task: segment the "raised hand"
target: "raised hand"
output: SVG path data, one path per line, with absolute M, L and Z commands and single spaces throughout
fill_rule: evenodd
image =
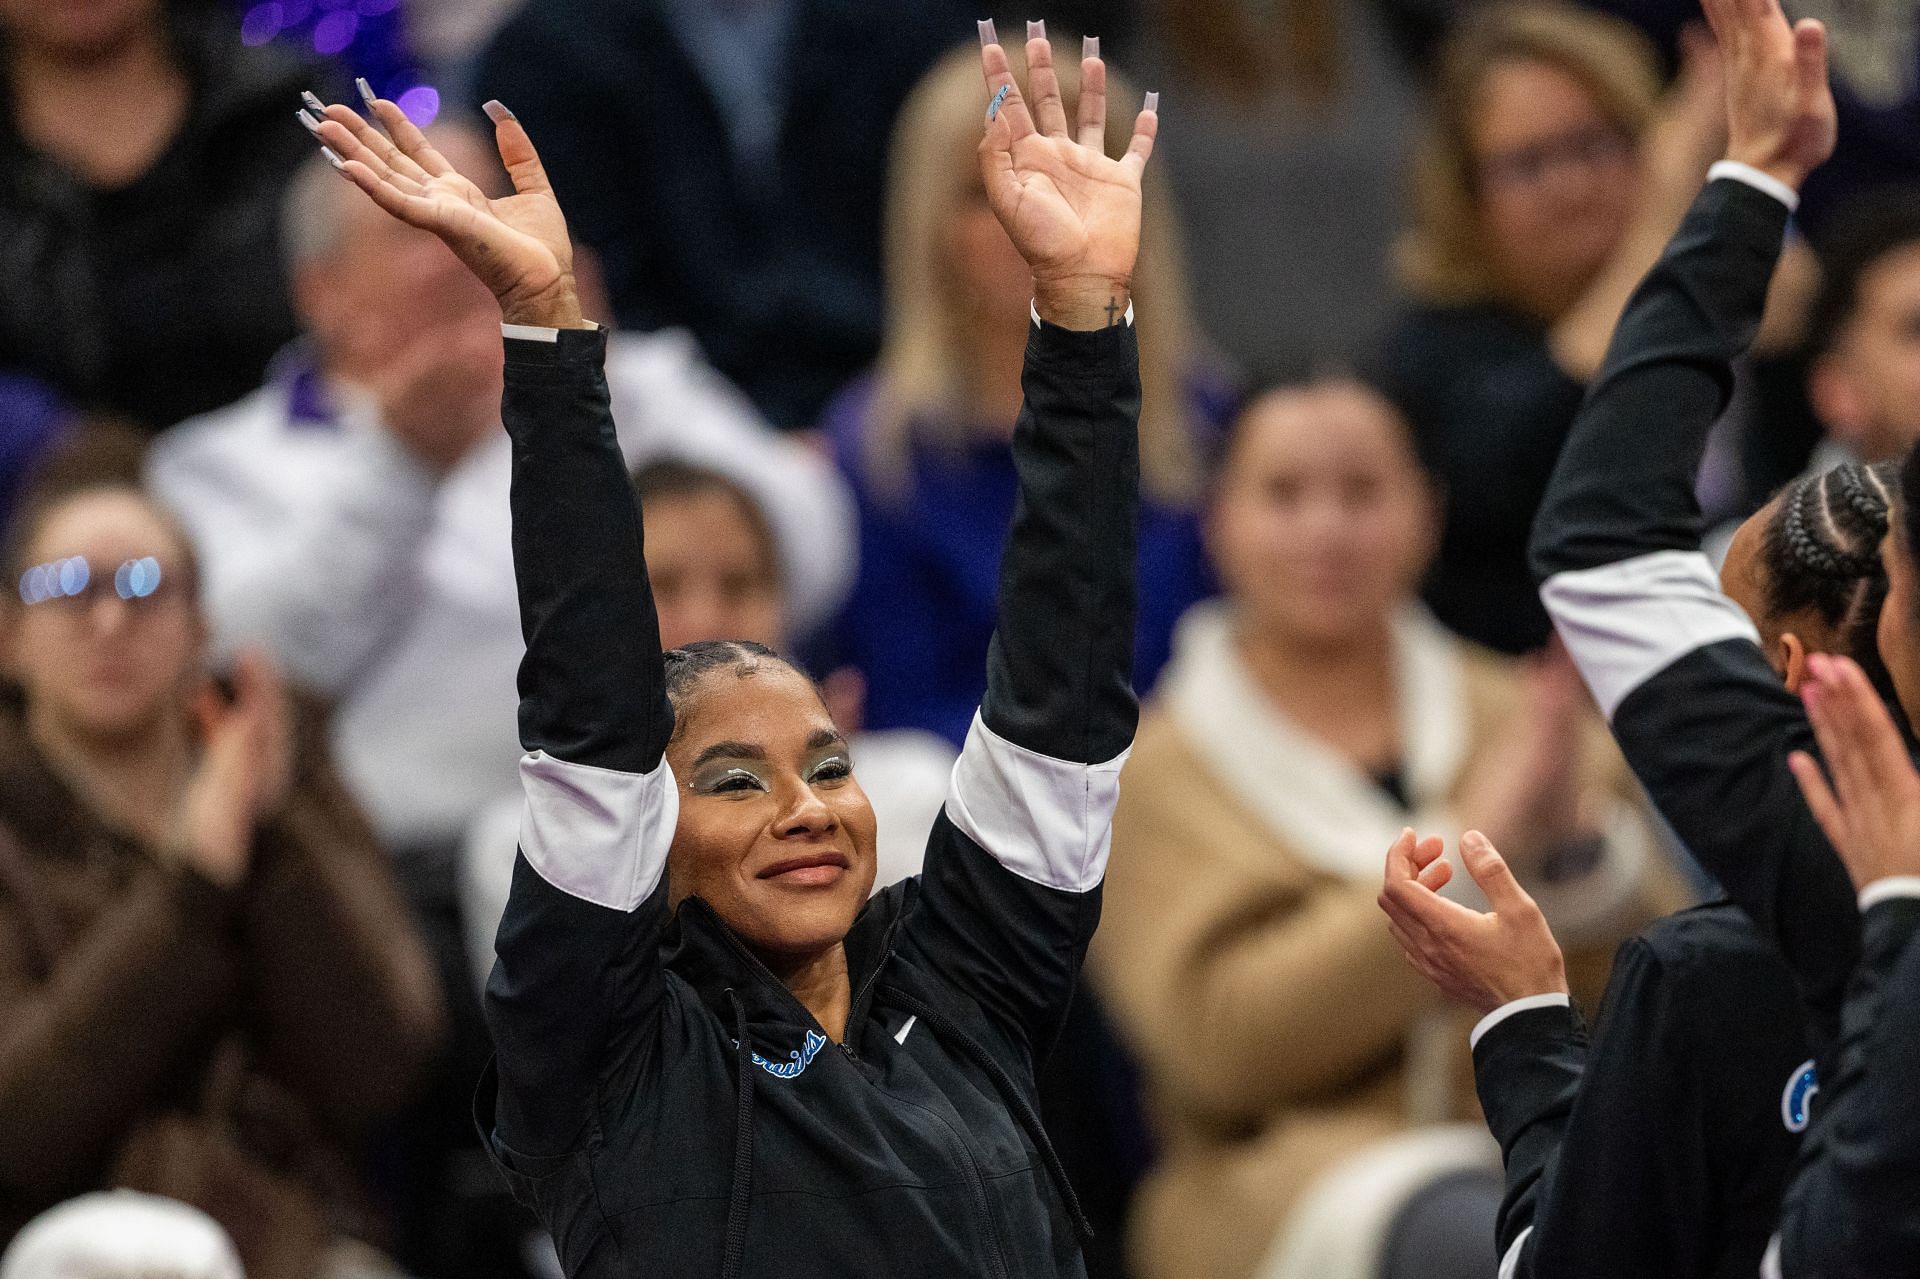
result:
M 385 134 L 343 104 L 322 107 L 323 118 L 309 126 L 340 170 L 392 216 L 439 237 L 495 296 L 508 323 L 571 328 L 584 327 L 573 277 L 573 253 L 563 216 L 530 138 L 511 112 L 495 100 L 484 106 L 495 127 L 496 144 L 516 193 L 490 200 L 480 187 L 457 172 L 395 103 L 368 95 L 366 100 Z
M 1795 752 L 1788 761 L 1812 812 L 1846 866 L 1857 889 L 1885 878 L 1920 875 L 1920 782 L 1902 738 L 1884 704 L 1860 668 L 1848 658 L 1813 655 L 1808 658 L 1809 679 L 1801 690 L 1831 782 L 1814 760 L 1804 752 Z
M 291 781 L 291 727 L 287 700 L 278 675 L 263 655 L 247 652 L 237 660 L 233 677 L 234 695 L 230 702 L 209 686 L 196 708 L 202 736 L 202 757 L 183 798 L 173 853 L 208 879 L 225 887 L 235 887 L 249 871 L 255 834 L 260 824 L 284 798 Z
M 1034 274 L 1036 310 L 1051 324 L 1085 330 L 1118 324 L 1130 301 L 1130 283 L 1140 243 L 1141 181 L 1157 130 L 1156 94 L 1148 94 L 1126 154 L 1116 161 L 1105 154 L 1106 75 L 1094 41 L 1089 41 L 1083 61 L 1076 131 L 1070 127 L 1049 43 L 1040 24 L 1030 24 L 1026 50 L 1031 106 L 1017 83 L 990 21 L 981 23 L 982 63 L 990 97 L 981 161 L 988 203 Z
M 1807 18 L 1790 25 L 1778 0 L 1703 0 L 1704 10 L 1726 58 L 1729 158 L 1753 166 L 1797 190 L 1811 172 L 1832 155 L 1837 135 L 1836 109 L 1828 81 L 1826 31 L 1819 21 Z
M 1439 838 L 1417 839 L 1409 829 L 1390 847 L 1379 904 L 1388 917 L 1388 929 L 1413 966 L 1448 996 L 1484 1014 L 1522 997 L 1568 992 L 1562 954 L 1537 904 L 1523 889 L 1492 844 L 1478 832 L 1470 831 L 1461 839 L 1461 858 L 1493 909 L 1480 913 L 1437 894 L 1453 875 Z

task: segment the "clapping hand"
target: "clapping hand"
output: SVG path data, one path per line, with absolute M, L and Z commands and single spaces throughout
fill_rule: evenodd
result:
M 979 150 L 988 203 L 1034 275 L 1036 310 L 1051 324 L 1085 331 L 1118 324 L 1130 302 L 1130 283 L 1140 244 L 1141 181 L 1157 130 L 1156 96 L 1149 93 L 1126 154 L 1116 161 L 1105 154 L 1106 71 L 1092 41 L 1083 60 L 1077 126 L 1071 129 L 1050 47 L 1040 24 L 1031 24 L 1026 50 L 1031 104 L 1017 83 L 990 21 L 981 24 L 982 60 L 989 98 L 985 137 Z
M 518 120 L 497 101 L 484 107 L 495 128 L 496 144 L 515 194 L 492 200 L 475 183 L 458 173 L 393 101 L 369 98 L 370 107 L 384 134 L 346 105 L 325 105 L 323 118 L 311 127 L 341 171 L 393 217 L 438 236 L 495 295 L 507 323 L 566 328 L 585 327 L 574 285 L 572 249 L 563 216 L 534 147 Z
M 1860 890 L 1883 878 L 1920 875 L 1920 781 L 1903 740 L 1884 704 L 1858 665 L 1844 657 L 1813 655 L 1808 658 L 1809 678 L 1801 691 L 1831 782 L 1816 761 L 1802 751 L 1789 756 L 1789 764 L 1814 815 Z
M 256 830 L 284 799 L 291 784 L 292 762 L 291 718 L 286 695 L 276 671 L 263 655 L 248 652 L 237 659 L 233 674 L 233 697 L 229 700 L 209 684 L 195 708 L 201 736 L 201 758 L 182 799 L 174 847 L 176 857 L 216 884 L 232 889 L 249 873 Z
M 1726 60 L 1727 108 L 1729 134 L 1728 157 L 1756 168 L 1797 190 L 1811 172 L 1831 155 L 1838 135 L 1836 110 L 1828 80 L 1826 32 L 1819 20 L 1803 19 L 1790 25 L 1778 0 L 1703 0 L 1703 7 Z
M 1540 909 L 1519 883 L 1492 844 L 1478 832 L 1469 831 L 1461 840 L 1461 858 L 1493 909 L 1479 912 L 1438 895 L 1453 875 L 1440 838 L 1418 839 L 1410 828 L 1390 847 L 1379 905 L 1387 913 L 1389 930 L 1414 967 L 1446 994 L 1484 1014 L 1526 996 L 1568 992 L 1562 954 Z

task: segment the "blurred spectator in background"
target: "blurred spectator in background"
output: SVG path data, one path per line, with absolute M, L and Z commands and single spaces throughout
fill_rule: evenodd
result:
M 1477 1128 L 1444 1125 L 1474 1117 L 1466 1028 L 1406 963 L 1376 917 L 1380 848 L 1405 826 L 1498 829 L 1525 847 L 1518 873 L 1586 947 L 1576 982 L 1597 995 L 1614 942 L 1678 899 L 1638 795 L 1570 665 L 1560 658 L 1528 669 L 1450 636 L 1419 607 L 1414 592 L 1432 545 L 1437 505 L 1398 415 L 1374 391 L 1336 380 L 1260 397 L 1241 417 L 1212 500 L 1208 537 L 1226 594 L 1182 620 L 1175 656 L 1143 721 L 1125 774 L 1091 975 L 1123 1034 L 1141 1055 L 1165 1155 L 1141 1192 L 1133 1233 L 1135 1267 L 1144 1279 L 1447 1279 L 1493 1275 L 1490 1231 L 1503 1183 Z
M 232 1235 L 252 1279 L 315 1279 L 344 1238 L 373 1228 L 355 1164 L 367 1134 L 406 1100 L 437 1043 L 443 1015 L 433 969 L 371 834 L 332 773 L 316 733 L 297 735 L 272 668 L 256 655 L 236 664 L 229 696 L 209 678 L 195 558 L 179 525 L 137 489 L 99 486 L 52 497 L 21 516 L 5 561 L 5 581 L 21 583 L 0 608 L 7 674 L 18 687 L 0 718 L 0 1115 L 0 1238 L 58 1200 L 108 1185 L 160 1193 L 206 1210 Z
M 884 172 L 871 159 L 882 152 L 895 115 L 913 84 L 944 49 L 974 29 L 971 8 L 941 0 L 537 0 L 508 22 L 482 60 L 474 93 L 504 100 L 534 135 L 575 237 L 600 253 L 618 324 L 639 331 L 679 325 L 691 330 L 706 354 L 780 428 L 811 428 L 829 395 L 872 360 L 881 334 L 880 223 Z
M 1802 190 L 1795 221 L 1823 248 L 1829 224 L 1860 192 L 1911 179 L 1920 169 L 1920 7 L 1909 0 L 1796 0 L 1789 8 L 1794 19 L 1814 18 L 1826 24 L 1831 84 L 1838 115 L 1838 143 L 1832 158 L 1810 175 Z M 1699 0 L 1583 0 L 1589 7 L 1620 16 L 1644 30 L 1663 51 L 1679 49 L 1684 28 L 1702 17 Z
M 227 1233 L 207 1215 L 177 1202 L 128 1190 L 89 1194 L 45 1212 L 26 1227 L 0 1257 L 0 1279 L 223 1279 L 245 1279 L 240 1262 Z
M 157 440 L 148 468 L 153 487 L 184 515 L 204 551 L 208 608 L 220 650 L 257 642 L 277 655 L 294 681 L 334 702 L 333 741 L 347 783 L 374 820 L 437 956 L 455 1011 L 454 1044 L 431 1127 L 451 1150 L 444 1175 L 420 1176 L 456 1196 L 503 1191 L 482 1163 L 477 1177 L 460 1172 L 474 1139 L 466 1101 L 490 1050 L 472 991 L 456 884 L 456 857 L 469 823 L 499 795 L 519 795 L 515 674 L 524 651 L 511 557 L 509 440 L 499 420 L 502 354 L 498 305 L 437 239 L 388 218 L 316 157 L 287 192 L 287 262 L 306 339 L 286 351 L 265 386 L 228 408 L 183 425 Z M 606 362 L 616 421 L 629 460 L 672 455 L 702 462 L 736 478 L 759 498 L 775 531 L 796 633 L 834 611 L 852 574 L 852 507 L 829 461 L 765 428 L 749 404 L 706 365 L 684 332 L 613 336 Z M 419 1255 L 444 1259 L 475 1243 L 485 1225 L 516 1218 L 468 1203 L 480 1223 L 449 1228 L 467 1208 L 423 1208 Z M 441 126 L 430 136 L 464 172 L 502 175 L 487 143 L 464 130 Z
M 1356 365 L 1392 317 L 1398 300 L 1391 265 L 1391 243 L 1405 222 L 1405 171 L 1420 93 L 1417 70 L 1396 46 L 1394 19 L 1416 5 L 1410 0 L 1159 0 L 1141 56 L 1166 65 L 1129 65 L 1153 87 L 1166 90 L 1181 145 L 1169 154 L 1167 175 L 1184 215 L 1199 318 L 1238 364 L 1263 382 Z M 1455 0 L 1431 0 L 1433 10 L 1449 10 Z
M 0 370 L 33 375 L 83 411 L 111 411 L 154 430 L 229 401 L 255 386 L 269 358 L 295 331 L 277 245 L 280 195 L 310 146 L 288 115 L 317 72 L 284 50 L 245 48 L 226 0 L 0 0 Z
M 1469 19 L 1444 51 L 1415 172 L 1415 222 L 1402 247 L 1404 272 L 1417 303 L 1387 337 L 1376 375 L 1411 422 L 1419 448 L 1441 487 L 1445 510 L 1439 553 L 1423 593 L 1439 620 L 1469 639 L 1508 653 L 1532 652 L 1547 641 L 1550 629 L 1525 562 L 1526 538 L 1555 460 L 1625 301 L 1656 257 L 1721 150 L 1725 124 L 1718 58 L 1710 43 L 1695 42 L 1691 62 L 1667 102 L 1660 104 L 1654 51 L 1623 22 L 1558 5 L 1496 8 Z
M 1902 186 L 1861 196 L 1834 214 L 1820 254 L 1824 273 L 1810 313 L 1808 340 L 1813 357 L 1808 376 L 1808 395 L 1827 433 L 1827 447 L 1816 453 L 1811 467 L 1823 471 L 1844 460 L 1875 462 L 1900 459 L 1920 437 L 1920 187 Z
M 659 621 L 661 645 L 668 650 L 705 640 L 747 640 L 789 653 L 786 588 L 773 529 L 758 501 L 741 483 L 716 469 L 670 460 L 645 463 L 632 476 L 643 514 L 643 546 Z M 945 802 L 956 753 L 943 739 L 918 730 L 859 732 L 859 708 L 836 697 L 836 681 L 829 679 L 821 689 L 837 726 L 850 733 L 856 772 L 879 820 L 875 891 L 919 872 L 932 823 Z M 475 824 L 462 857 L 463 897 L 476 980 L 483 986 L 493 961 L 493 936 L 506 903 L 525 802 L 509 795 L 483 814 Z
M 919 727 L 961 745 L 984 687 L 984 661 L 996 614 L 1000 555 L 1016 494 L 1010 435 L 1020 406 L 1022 357 L 1030 328 L 1031 276 L 984 201 L 976 157 L 983 114 L 976 53 L 962 48 L 943 60 L 915 90 L 902 112 L 890 157 L 886 252 L 889 308 L 885 343 L 876 369 L 841 392 L 823 419 L 837 460 L 854 487 L 860 506 L 860 561 L 856 586 L 837 627 L 837 655 L 865 677 L 865 723 L 872 728 Z M 1166 658 L 1172 625 L 1187 605 L 1211 592 L 1196 512 L 1204 454 L 1226 415 L 1231 392 L 1207 362 L 1190 307 L 1172 208 L 1162 185 L 1148 182 L 1141 258 L 1134 284 L 1145 398 L 1141 420 L 1140 606 L 1136 647 L 1136 683 L 1146 688 Z M 1109 147 L 1120 145 L 1141 95 L 1112 74 Z M 1063 58 L 1058 73 L 1070 105 L 1077 97 L 1078 64 Z M 1016 42 L 1007 49 L 1018 75 L 1023 51 Z

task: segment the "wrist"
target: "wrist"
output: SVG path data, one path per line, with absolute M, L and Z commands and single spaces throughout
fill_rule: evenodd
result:
M 530 295 L 511 294 L 500 299 L 503 324 L 562 329 L 582 329 L 591 327 L 583 316 L 573 277 L 568 273 L 546 288 Z
M 1124 278 L 1075 276 L 1051 280 L 1035 277 L 1034 308 L 1044 322 L 1060 328 L 1081 331 L 1093 331 L 1117 326 L 1122 323 L 1131 303 L 1130 280 Z
M 1782 184 L 1797 195 L 1812 171 L 1806 166 L 1759 149 L 1735 145 L 1728 148 L 1725 159 L 1752 169 Z

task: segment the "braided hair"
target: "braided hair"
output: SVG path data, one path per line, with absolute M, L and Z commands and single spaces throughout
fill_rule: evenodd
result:
M 732 670 L 742 679 L 760 672 L 764 662 L 786 668 L 812 683 L 812 678 L 792 662 L 764 644 L 743 640 L 702 640 L 666 651 L 663 656 L 668 698 L 678 713 L 693 689 L 707 674 L 723 670 Z M 686 717 L 678 716 L 675 733 Z
M 1766 570 L 1768 610 L 1777 617 L 1812 609 L 1841 636 L 1846 654 L 1860 663 L 1878 681 L 1884 670 L 1877 651 L 1876 630 L 1888 588 L 1878 550 L 1890 527 L 1897 476 L 1893 464 L 1868 465 L 1849 463 L 1796 481 L 1783 492 L 1763 535 L 1761 553 Z

